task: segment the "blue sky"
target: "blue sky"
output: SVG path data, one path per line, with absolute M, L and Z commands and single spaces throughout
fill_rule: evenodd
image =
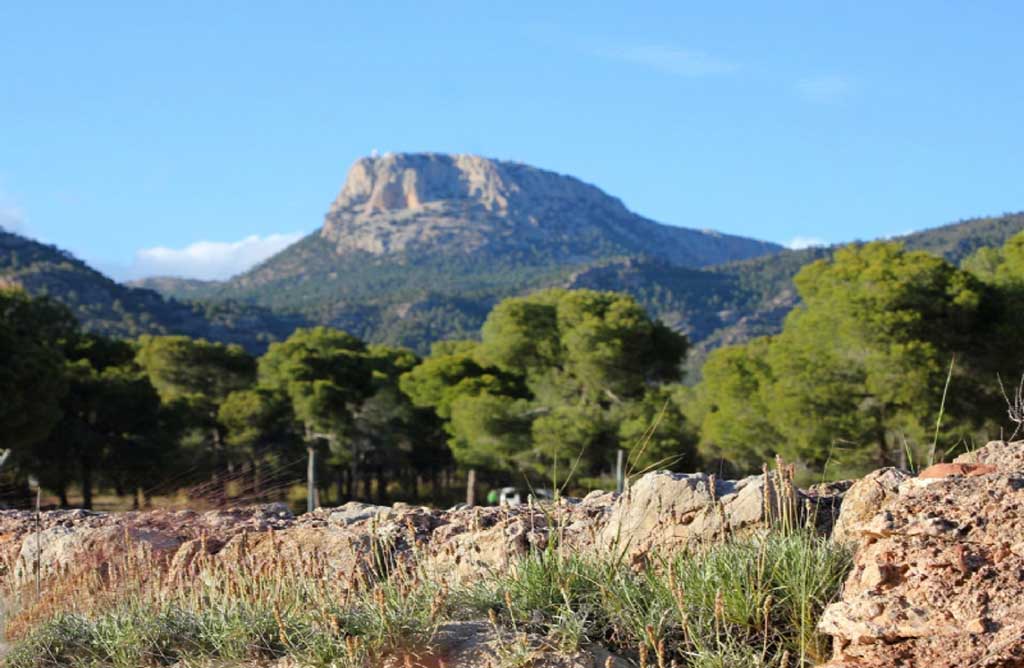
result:
M 167 272 L 199 276 L 225 276 L 318 226 L 353 160 L 374 150 L 465 152 L 521 161 L 581 177 L 620 198 L 633 210 L 664 223 L 719 230 L 787 243 L 800 238 L 831 242 L 898 234 L 963 218 L 1024 209 L 1024 51 L 1019 47 L 1024 5 L 1010 2 L 562 3 L 399 2 L 22 2 L 0 3 L 0 224 L 61 246 L 120 278 Z

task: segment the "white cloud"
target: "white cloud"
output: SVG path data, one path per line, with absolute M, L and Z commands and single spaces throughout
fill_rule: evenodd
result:
M 818 103 L 835 103 L 847 98 L 854 90 L 854 84 L 845 77 L 837 75 L 825 75 L 800 79 L 796 84 L 796 92 L 807 101 Z
M 804 236 L 796 236 L 785 245 L 790 249 L 796 250 L 820 246 L 827 246 L 828 242 L 820 238 Z
M 0 205 L 0 229 L 8 232 L 19 233 L 24 233 L 25 227 L 24 217 L 20 210 L 12 206 L 6 206 Z
M 24 212 L 0 189 L 0 229 L 9 232 L 24 234 L 26 233 L 26 225 Z
M 623 48 L 607 52 L 607 55 L 619 60 L 652 68 L 673 75 L 687 77 L 699 77 L 730 73 L 737 69 L 736 65 L 716 58 L 704 52 L 663 45 L 648 45 Z
M 246 270 L 283 249 L 303 237 L 302 233 L 254 235 L 232 242 L 198 241 L 182 248 L 154 247 L 137 250 L 129 273 L 135 277 L 160 276 L 172 276 L 210 280 L 228 278 Z

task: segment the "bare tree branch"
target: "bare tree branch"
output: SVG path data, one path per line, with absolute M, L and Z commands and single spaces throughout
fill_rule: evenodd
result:
M 1007 413 L 1009 418 L 1016 426 L 1012 434 L 1008 440 L 1013 441 L 1024 426 L 1024 374 L 1021 379 L 1016 389 L 1013 399 L 1008 396 L 1000 376 L 997 373 L 997 379 L 1002 394 L 1007 404 Z

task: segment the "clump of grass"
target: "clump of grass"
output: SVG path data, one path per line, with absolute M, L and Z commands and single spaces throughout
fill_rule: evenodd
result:
M 827 657 L 829 643 L 814 628 L 825 606 L 835 599 L 852 562 L 849 550 L 807 530 L 778 530 L 756 538 L 733 539 L 666 559 L 652 559 L 639 572 L 613 557 L 584 557 L 551 549 L 525 557 L 507 574 L 479 584 L 464 593 L 460 604 L 472 614 L 489 609 L 513 632 L 529 632 L 546 638 L 549 644 L 569 653 L 588 643 L 601 643 L 653 666 L 671 665 L 690 666 L 810 666 Z
M 373 543 L 365 568 L 346 578 L 324 566 L 328 561 L 315 554 L 291 561 L 279 555 L 269 561 L 252 559 L 244 550 L 233 560 L 202 558 L 200 563 L 177 578 L 161 577 L 139 552 L 84 574 L 61 578 L 37 600 L 28 600 L 8 626 L 20 639 L 1 665 L 7 668 L 49 668 L 55 666 L 123 668 L 214 663 L 227 665 L 287 657 L 306 667 L 370 668 L 390 660 L 416 667 L 416 656 L 430 655 L 439 624 L 452 619 L 491 619 L 501 665 L 528 665 L 540 650 L 570 654 L 591 643 L 603 644 L 645 668 L 743 666 L 802 667 L 824 660 L 829 646 L 814 628 L 823 608 L 837 596 L 852 559 L 846 548 L 804 529 L 782 526 L 757 537 L 737 538 L 672 555 L 651 555 L 640 568 L 615 555 L 577 554 L 552 542 L 516 561 L 509 569 L 454 591 L 424 570 L 419 560 L 395 560 L 387 543 Z
M 251 559 L 243 550 L 235 561 L 203 558 L 203 563 L 173 579 L 164 578 L 132 551 L 100 568 L 58 579 L 40 599 L 24 601 L 19 615 L 6 626 L 20 635 L 20 640 L 1 664 L 6 668 L 41 668 L 53 666 L 88 666 L 98 668 L 130 668 L 212 662 L 229 664 L 291 657 L 303 665 L 362 668 L 379 665 L 384 657 L 412 655 L 430 643 L 442 616 L 447 591 L 439 584 L 423 580 L 417 569 L 361 570 L 348 579 L 328 570 L 317 554 L 294 563 L 278 555 L 268 562 Z

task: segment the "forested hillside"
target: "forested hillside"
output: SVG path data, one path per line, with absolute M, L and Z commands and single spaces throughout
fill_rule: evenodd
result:
M 180 302 L 151 290 L 123 285 L 107 277 L 61 249 L 0 230 L 0 283 L 6 286 L 17 286 L 34 295 L 48 296 L 67 306 L 86 331 L 117 337 L 133 337 L 143 334 L 181 334 L 240 344 L 253 351 L 262 350 L 271 341 L 283 338 L 305 321 L 300 317 L 276 315 L 260 307 L 235 301 L 202 304 Z
M 467 156 L 403 154 L 358 160 L 319 229 L 245 273 L 223 282 L 154 277 L 128 287 L 114 282 L 62 250 L 0 231 L 0 281 L 22 286 L 32 294 L 52 296 L 69 307 L 87 331 L 119 336 L 173 333 L 241 344 L 254 353 L 263 351 L 269 342 L 286 338 L 297 326 L 320 324 L 341 329 L 367 341 L 406 347 L 425 354 L 434 340 L 476 338 L 488 313 L 502 299 L 554 287 L 624 291 L 693 344 L 688 364 L 690 382 L 697 380 L 704 356 L 714 348 L 778 332 L 787 313 L 800 301 L 791 280 L 805 264 L 831 256 L 835 248 L 788 250 L 756 240 L 659 224 L 630 212 L 620 201 L 577 179 L 518 164 Z M 978 248 L 998 246 L 1024 227 L 1024 213 L 974 219 L 917 232 L 898 239 L 910 250 L 924 250 L 957 264 Z
M 737 287 L 741 307 L 731 313 L 732 321 L 706 336 L 692 337 L 696 344 L 689 365 L 692 375 L 698 372 L 707 352 L 722 345 L 741 343 L 755 337 L 780 332 L 785 317 L 800 301 L 792 279 L 805 266 L 816 260 L 830 258 L 836 250 L 857 243 L 827 248 L 821 247 L 783 251 L 774 255 L 711 267 L 708 271 L 730 277 Z M 921 231 L 892 239 L 910 250 L 921 250 L 940 257 L 956 265 L 964 261 L 979 248 L 997 248 L 1024 228 L 1024 212 L 999 216 L 971 219 Z
M 789 250 L 743 238 L 658 224 L 628 211 L 618 200 L 573 178 L 522 165 L 466 156 L 401 154 L 357 161 L 320 229 L 242 275 L 222 283 L 152 279 L 139 283 L 172 297 L 220 303 L 234 301 L 262 306 L 276 313 L 298 314 L 311 322 L 339 327 L 369 340 L 427 351 L 432 340 L 476 336 L 487 312 L 503 298 L 550 287 L 582 287 L 625 291 L 696 344 L 690 366 L 696 370 L 708 349 L 779 331 L 784 316 L 799 301 L 791 281 L 801 267 L 832 252 L 825 248 Z M 999 217 L 972 219 L 901 237 L 907 248 L 925 250 L 956 263 L 978 247 L 997 246 L 1024 227 L 1023 214 L 1008 214 Z
M 672 269 L 695 269 L 721 262 L 770 254 L 780 250 L 779 245 L 715 232 L 660 224 L 629 211 L 619 200 L 579 180 L 526 165 L 464 155 L 398 154 L 357 160 L 319 230 L 243 274 L 218 285 L 160 279 L 141 283 L 175 297 L 246 301 L 281 312 L 297 312 L 318 323 L 345 328 L 371 340 L 410 345 L 423 352 L 437 338 L 476 335 L 487 311 L 500 299 L 538 289 L 569 284 L 586 269 L 632 258 L 656 261 Z M 698 313 L 679 316 L 680 327 L 697 322 L 699 336 L 711 323 Z M 687 295 L 678 306 L 688 306 L 695 299 Z
M 884 465 L 934 461 L 999 435 L 1006 402 L 998 379 L 1019 379 L 1024 361 L 1016 343 L 1024 305 L 1024 231 L 997 248 L 980 247 L 957 266 L 941 257 L 888 241 L 842 246 L 803 266 L 792 281 L 799 302 L 777 334 L 710 351 L 698 383 L 684 386 L 683 360 L 691 344 L 622 291 L 554 288 L 502 300 L 487 313 L 478 340 L 441 339 L 422 357 L 405 348 L 371 344 L 342 330 L 325 327 L 299 328 L 257 357 L 240 347 L 183 336 L 143 335 L 130 341 L 82 332 L 65 306 L 17 289 L 0 289 L 0 343 L 4 424 L 0 449 L 11 448 L 19 475 L 34 470 L 63 499 L 68 489 L 99 485 L 125 490 L 152 487 L 172 471 L 227 498 L 226 474 L 257 494 L 266 486 L 262 472 L 282 468 L 292 477 L 306 447 L 322 451 L 321 470 L 338 499 L 415 493 L 445 471 L 476 469 L 494 481 L 521 476 L 539 482 L 554 472 L 579 489 L 606 485 L 618 450 L 629 451 L 630 465 L 641 469 L 671 462 L 679 468 L 753 471 L 777 453 L 799 464 L 804 477 L 847 476 Z M 590 279 L 647 286 L 658 264 L 622 263 L 597 269 Z M 710 303 L 744 294 L 738 275 L 693 271 L 712 280 L 703 284 Z M 665 275 L 695 280 L 688 270 Z

